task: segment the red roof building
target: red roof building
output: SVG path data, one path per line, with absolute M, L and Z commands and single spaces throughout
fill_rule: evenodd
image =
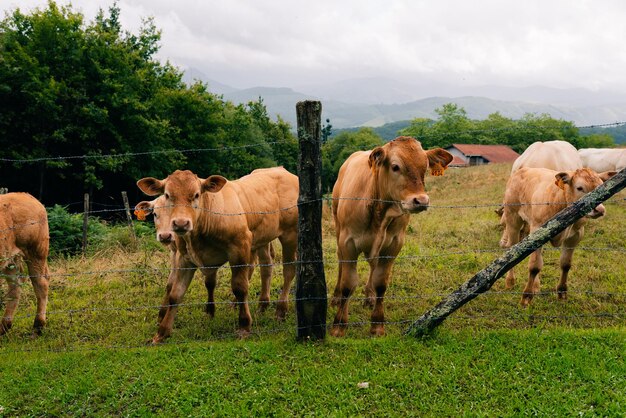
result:
M 463 144 L 453 144 L 445 149 L 452 154 L 454 158 L 451 164 L 453 166 L 465 166 L 486 164 L 493 163 L 512 163 L 520 155 L 508 146 L 504 145 L 485 145 Z

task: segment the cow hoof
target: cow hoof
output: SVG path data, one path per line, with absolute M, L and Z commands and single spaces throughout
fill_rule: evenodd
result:
M 213 303 L 208 303 L 205 305 L 204 312 L 208 314 L 210 318 L 214 318 L 215 314 L 215 304 Z
M 5 334 L 10 330 L 12 326 L 12 322 L 6 321 L 2 321 L 4 322 L 0 323 L 0 336 L 4 335 Z
M 268 300 L 261 300 L 260 298 L 259 303 L 259 312 L 262 314 L 266 311 L 270 304 L 270 301 Z
M 566 301 L 567 299 L 567 292 L 565 291 L 557 291 L 557 299 L 559 300 Z
M 252 331 L 244 329 L 240 329 L 237 331 L 237 335 L 239 339 L 246 339 L 250 336 L 251 332 Z
M 277 307 L 276 312 L 276 320 L 281 322 L 285 321 L 286 317 L 286 309 Z
M 523 308 L 527 308 L 530 304 L 532 300 L 532 294 L 531 296 L 523 295 L 520 301 L 520 306 Z
M 363 302 L 363 306 L 369 308 L 373 308 L 375 305 L 376 298 L 373 296 L 366 296 Z
M 158 345 L 165 341 L 165 338 L 160 336 L 161 335 L 157 334 L 150 340 L 146 341 L 148 342 L 148 345 Z
M 380 337 L 385 335 L 385 330 L 383 325 L 373 325 L 370 330 L 370 334 L 374 337 Z
M 330 331 L 330 334 L 331 336 L 340 338 L 345 336 L 346 330 L 345 326 L 333 326 Z

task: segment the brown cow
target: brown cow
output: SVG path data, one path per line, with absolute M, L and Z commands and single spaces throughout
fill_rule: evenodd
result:
M 2 262 L 0 266 L 9 286 L 9 290 L 6 296 L 6 309 L 0 324 L 0 335 L 4 334 L 11 328 L 13 317 L 19 301 L 20 293 L 20 259 L 25 260 L 37 300 L 37 311 L 34 322 L 34 330 L 36 334 L 40 335 L 46 321 L 46 309 L 48 297 L 48 289 L 49 273 L 47 259 L 49 248 L 49 235 L 47 214 L 45 209 L 39 201 L 29 194 L 25 193 L 10 193 L 0 196 L 0 247 Z
M 338 280 L 334 292 L 333 304 L 339 305 L 330 335 L 343 336 L 348 322 L 348 301 L 358 283 L 356 263 L 359 254 L 364 253 L 370 265 L 370 274 L 365 290 L 369 303 L 373 305 L 371 335 L 384 335 L 384 315 L 383 298 L 390 279 L 392 265 L 403 245 L 410 214 L 426 210 L 429 204 L 429 198 L 424 189 L 424 176 L 430 165 L 432 175 L 441 175 L 453 158 L 451 154 L 440 148 L 424 151 L 418 141 L 410 137 L 399 137 L 381 147 L 368 151 L 360 151 L 351 155 L 342 166 L 333 189 L 333 214 L 335 223 L 338 247 L 339 271 Z
M 278 238 L 283 248 L 284 278 L 282 293 L 277 308 L 277 317 L 285 316 L 290 285 L 295 273 L 295 257 L 297 246 L 297 220 L 298 178 L 281 167 L 257 170 L 235 181 L 229 181 L 215 174 L 203 180 L 190 171 L 176 171 L 163 180 L 148 177 L 138 181 L 138 187 L 148 195 L 163 194 L 167 203 L 164 207 L 173 232 L 177 234 L 176 269 L 173 269 L 174 278 L 165 315 L 153 340 L 156 344 L 170 336 L 177 307 L 182 299 L 197 268 L 215 272 L 216 268 L 229 261 L 232 274 L 231 287 L 239 305 L 239 332 L 243 337 L 251 331 L 251 318 L 248 305 L 248 284 L 255 252 L 267 248 L 271 241 Z M 216 274 L 211 274 L 207 286 L 211 307 Z
M 167 283 L 165 296 L 158 315 L 158 322 L 160 323 L 165 315 L 169 301 L 169 294 L 175 279 L 177 242 L 176 235 L 171 229 L 171 224 L 168 211 L 165 210 L 166 200 L 164 194 L 151 201 L 143 201 L 138 203 L 135 207 L 135 212 L 139 219 L 143 220 L 148 215 L 152 213 L 156 231 L 156 239 L 162 244 L 170 249 L 170 257 L 171 269 Z M 260 309 L 263 313 L 269 305 L 270 299 L 270 290 L 273 271 L 273 263 L 275 255 L 274 248 L 270 242 L 266 247 L 261 247 L 255 254 L 255 259 L 259 259 L 262 286 L 259 301 Z M 205 278 L 205 284 L 208 294 L 208 300 L 205 310 L 209 315 L 214 316 L 215 308 L 213 301 L 213 288 L 210 284 L 215 282 L 216 268 L 200 269 Z
M 506 229 L 500 244 L 505 249 L 519 242 L 523 231 L 528 228 L 531 233 L 570 204 L 592 191 L 616 172 L 597 173 L 587 168 L 583 168 L 572 171 L 556 171 L 543 168 L 522 168 L 512 174 L 506 186 L 503 218 Z M 571 265 L 574 248 L 583 237 L 586 218 L 597 218 L 605 215 L 605 208 L 601 203 L 593 211 L 570 226 L 550 240 L 554 247 L 562 246 L 560 261 L 561 277 L 556 289 L 559 300 L 567 298 L 567 278 Z M 531 302 L 533 295 L 539 292 L 540 284 L 539 274 L 543 266 L 542 249 L 540 248 L 531 254 L 529 261 L 529 278 L 522 295 L 520 303 L 525 307 Z M 506 289 L 512 288 L 515 282 L 513 268 L 506 275 Z

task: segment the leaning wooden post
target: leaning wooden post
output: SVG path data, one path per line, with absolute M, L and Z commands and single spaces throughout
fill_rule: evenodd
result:
M 323 262 L 321 221 L 322 217 L 321 182 L 321 103 L 317 101 L 305 101 L 296 103 L 297 117 L 297 128 L 300 152 L 298 162 L 299 191 L 298 206 L 299 213 L 298 220 L 298 260 L 296 274 L 296 294 L 297 336 L 298 340 L 317 339 L 324 339 L 326 332 L 327 293 Z
M 129 202 L 126 191 L 121 192 L 126 214 L 128 225 L 135 243 L 137 242 L 137 239 L 133 225 L 132 218 L 130 210 Z
M 602 185 L 556 215 L 539 228 L 517 244 L 512 247 L 502 256 L 494 261 L 448 296 L 434 308 L 424 314 L 410 326 L 406 333 L 418 337 L 426 335 L 442 322 L 451 314 L 459 308 L 479 295 L 489 290 L 494 283 L 508 271 L 529 255 L 577 220 L 584 216 L 598 205 L 626 187 L 626 168 L 617 174 Z
M 89 198 L 89 194 L 85 192 L 84 197 L 84 201 L 83 224 L 82 247 L 82 254 L 85 255 L 88 241 L 87 237 L 88 225 L 89 207 L 90 209 Z

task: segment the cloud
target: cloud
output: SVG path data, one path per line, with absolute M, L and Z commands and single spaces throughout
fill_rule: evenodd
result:
M 118 3 L 122 11 L 122 24 L 133 31 L 140 27 L 142 17 L 154 16 L 156 25 L 163 31 L 161 57 L 183 67 L 196 66 L 214 79 L 242 86 L 300 84 L 357 77 L 429 78 L 455 83 L 525 85 L 540 84 L 562 87 L 581 87 L 625 90 L 626 52 L 622 45 L 625 35 L 626 3 L 617 0 L 600 2 L 554 0 L 505 1 L 485 0 L 472 2 L 449 0 L 432 1 L 392 0 L 386 2 L 355 0 L 320 0 L 313 2 L 286 0 L 255 1 L 251 0 L 208 1 L 192 0 L 123 0 Z M 73 0 L 74 7 L 82 10 L 90 20 L 98 8 L 89 0 Z M 45 6 L 45 0 L 19 0 L 20 7 Z M 16 4 L 8 1 L 8 9 Z

